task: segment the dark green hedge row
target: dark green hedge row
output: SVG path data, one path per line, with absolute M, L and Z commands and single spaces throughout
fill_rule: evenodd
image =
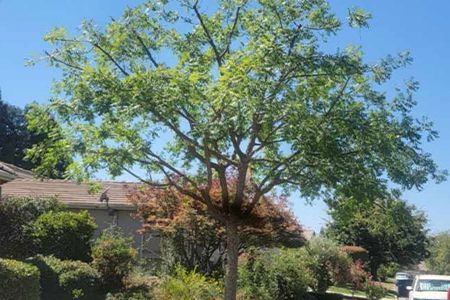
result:
M 41 293 L 41 299 L 50 300 L 95 299 L 101 299 L 101 293 L 99 290 L 99 273 L 92 267 L 88 264 L 80 261 L 64 261 L 51 256 L 46 257 L 39 255 L 27 261 L 36 266 L 39 270 L 41 275 L 40 279 Z
M 18 261 L 7 259 L 0 259 L 0 294 L 2 300 L 40 300 L 40 273 L 37 267 L 29 264 Z

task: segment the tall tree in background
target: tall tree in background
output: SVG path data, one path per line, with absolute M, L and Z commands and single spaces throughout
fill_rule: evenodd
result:
M 394 98 L 388 98 L 379 86 L 389 79 L 394 70 L 411 62 L 407 53 L 387 57 L 372 65 L 365 63 L 359 48 L 350 47 L 343 51 L 325 52 L 328 37 L 337 33 L 345 24 L 332 13 L 326 0 L 227 0 L 208 2 L 210 10 L 204 11 L 205 1 L 181 0 L 177 1 L 147 1 L 135 8 L 126 10 L 121 18 L 112 20 L 104 29 L 90 22 L 83 22 L 79 34 L 69 34 L 63 27 L 54 30 L 44 38 L 55 48 L 45 55 L 49 65 L 62 69 L 63 76 L 55 86 L 55 96 L 47 107 L 34 107 L 29 125 L 34 129 L 44 122 L 49 114 L 60 123 L 66 137 L 65 150 L 77 155 L 77 161 L 71 165 L 69 175 L 82 177 L 105 168 L 114 176 L 126 172 L 153 186 L 170 186 L 190 198 L 206 205 L 209 214 L 224 225 L 227 237 L 227 262 L 225 280 L 225 299 L 235 299 L 239 245 L 239 225 L 251 216 L 265 194 L 275 191 L 299 191 L 302 197 L 314 198 L 339 190 L 360 197 L 371 195 L 384 196 L 388 191 L 387 180 L 404 188 L 421 187 L 430 177 L 439 180 L 443 178 L 429 154 L 422 151 L 422 140 L 436 138 L 430 122 L 417 120 L 411 116 L 417 82 L 408 81 L 404 91 L 398 90 Z M 351 9 L 347 20 L 350 27 L 365 27 L 370 16 L 360 9 Z M 212 201 L 211 191 L 216 178 L 220 184 L 220 202 Z M 41 151 L 42 162 L 51 164 L 54 153 Z M 236 178 L 236 184 L 231 186 L 227 178 L 230 174 Z
M 25 155 L 25 151 L 30 145 L 32 137 L 28 130 L 23 110 L 7 103 L 3 101 L 0 93 L 0 160 L 27 169 L 31 169 L 33 166 L 31 162 L 24 160 Z
M 25 116 L 26 110 L 9 104 L 2 100 L 0 92 L 0 161 L 6 162 L 22 168 L 30 170 L 36 168 L 36 174 L 46 177 L 53 178 L 62 178 L 64 174 L 65 169 L 69 164 L 72 159 L 70 152 L 53 159 L 51 168 L 46 169 L 41 166 L 41 158 L 33 154 L 27 158 L 27 149 L 32 148 L 35 144 L 42 148 L 43 144 L 51 145 L 56 143 L 63 142 L 58 124 L 50 119 L 35 128 L 35 130 L 29 130 L 27 120 Z M 51 147 L 46 147 L 49 151 Z
M 346 245 L 354 245 L 364 247 L 369 253 L 369 264 L 371 273 L 376 279 L 378 269 L 380 265 L 393 262 L 404 266 L 417 264 L 427 257 L 429 241 L 427 235 L 427 220 L 423 212 L 419 211 L 412 205 L 400 200 L 393 200 L 359 201 L 355 199 L 341 199 L 331 203 L 330 211 L 331 221 L 328 225 L 326 232 L 329 236 Z
M 428 269 L 434 273 L 445 275 L 450 273 L 450 232 L 443 232 L 431 237 L 431 241 L 429 249 L 430 253 L 429 257 L 426 261 L 426 265 Z

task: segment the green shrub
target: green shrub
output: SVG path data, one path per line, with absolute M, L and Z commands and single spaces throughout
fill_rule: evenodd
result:
M 40 275 L 39 270 L 35 266 L 14 260 L 6 259 L 0 259 L 0 294 L 2 300 L 40 300 L 39 281 Z
M 103 287 L 106 291 L 113 292 L 121 290 L 123 288 L 124 284 L 123 280 L 131 271 L 136 254 L 136 250 L 132 246 L 132 239 L 125 238 L 122 233 L 118 228 L 112 228 L 108 230 L 105 230 L 102 234 L 96 241 L 92 249 L 93 267 L 97 269 L 101 277 L 101 282 Z
M 88 264 L 80 261 L 64 261 L 48 255 L 47 257 L 39 255 L 34 258 L 30 259 L 30 262 L 37 266 L 40 270 L 41 276 L 40 282 L 42 294 L 42 299 L 49 300 L 59 300 L 84 299 L 88 300 L 95 299 L 100 299 L 101 295 L 98 288 L 99 276 L 98 272 Z
M 337 244 L 330 240 L 320 237 L 316 237 L 309 241 L 305 248 L 302 248 L 301 251 L 304 251 L 310 273 L 313 275 L 313 279 L 311 287 L 315 292 L 321 293 L 325 293 L 332 284 L 339 283 L 344 283 L 347 279 L 347 275 L 349 272 L 351 264 L 351 260 L 347 254 L 341 250 L 341 249 Z
M 156 299 L 166 299 L 189 300 L 211 300 L 220 298 L 222 294 L 222 290 L 218 282 L 209 279 L 203 275 L 193 271 L 188 272 L 180 266 L 175 269 L 174 275 L 163 278 L 161 283 L 155 292 Z
M 251 251 L 246 263 L 239 268 L 239 282 L 241 297 L 244 299 L 301 299 L 305 297 L 308 286 L 311 282 L 311 278 L 306 265 L 304 255 L 301 251 L 294 249 L 280 249 L 277 253 L 271 252 Z
M 90 261 L 90 242 L 97 226 L 94 220 L 86 210 L 78 213 L 70 212 L 52 212 L 52 211 L 39 216 L 32 226 L 32 233 L 38 252 L 43 255 L 52 255 L 63 260 L 73 260 Z
M 62 211 L 66 207 L 54 198 L 39 198 L 23 197 L 21 198 L 5 198 L 1 199 L 0 206 L 0 257 L 4 257 L 22 259 L 36 254 L 36 251 L 31 233 L 30 226 L 40 215 L 52 211 Z
M 159 278 L 155 276 L 150 276 L 134 273 L 128 276 L 124 281 L 124 291 L 117 293 L 108 294 L 105 300 L 143 300 L 154 299 L 154 292 L 155 288 L 159 285 Z
M 379 283 L 369 280 L 367 280 L 365 284 L 365 292 L 368 300 L 378 300 L 383 298 L 388 294 L 388 290 Z

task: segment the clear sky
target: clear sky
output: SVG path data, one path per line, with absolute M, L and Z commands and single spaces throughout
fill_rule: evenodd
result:
M 450 57 L 450 19 L 447 14 L 450 9 L 450 1 L 446 0 L 379 0 L 375 1 L 359 0 L 330 0 L 334 11 L 339 15 L 344 15 L 349 7 L 358 6 L 370 11 L 374 18 L 369 29 L 348 31 L 344 31 L 331 41 L 330 49 L 342 48 L 347 44 L 362 45 L 366 57 L 369 62 L 374 62 L 383 56 L 405 50 L 410 50 L 414 59 L 414 64 L 393 77 L 393 86 L 401 84 L 403 80 L 413 77 L 419 81 L 421 86 L 416 98 L 419 103 L 415 110 L 417 116 L 425 115 L 435 122 L 435 127 L 440 133 L 440 139 L 424 147 L 431 153 L 441 168 L 450 169 Z M 25 58 L 41 53 L 47 45 L 42 41 L 42 36 L 55 26 L 63 26 L 74 31 L 83 19 L 93 19 L 100 24 L 107 22 L 110 16 L 119 16 L 126 6 L 133 6 L 141 2 L 137 0 L 0 0 L 0 86 L 5 101 L 22 107 L 33 101 L 46 102 L 50 96 L 50 88 L 52 80 L 58 77 L 58 73 L 44 65 L 25 67 Z M 429 218 L 429 226 L 432 231 L 450 230 L 450 181 L 438 185 L 430 183 L 420 192 L 415 190 L 405 192 L 404 198 L 426 212 Z M 303 200 L 293 197 L 294 211 L 304 225 L 317 230 L 324 224 L 327 217 L 324 205 L 318 201 L 311 206 L 305 205 Z M 206 2 L 213 0 L 202 0 Z

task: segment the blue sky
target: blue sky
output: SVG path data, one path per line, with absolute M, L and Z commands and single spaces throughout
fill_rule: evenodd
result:
M 344 15 L 349 7 L 358 6 L 372 12 L 373 18 L 370 29 L 356 30 L 345 30 L 330 41 L 329 49 L 342 48 L 347 44 L 362 45 L 367 61 L 374 62 L 383 56 L 405 50 L 410 50 L 414 60 L 413 65 L 401 71 L 393 77 L 392 86 L 400 85 L 404 80 L 413 77 L 420 82 L 420 88 L 416 98 L 419 103 L 415 110 L 417 116 L 425 115 L 435 122 L 435 127 L 440 133 L 440 139 L 424 147 L 431 153 L 441 168 L 450 169 L 450 77 L 448 73 L 450 69 L 450 39 L 447 35 L 450 30 L 450 20 L 447 13 L 450 9 L 450 1 L 446 0 L 425 1 L 421 0 L 380 0 L 376 1 L 352 0 L 330 0 L 334 11 L 339 15 Z M 42 41 L 42 36 L 55 26 L 63 26 L 71 30 L 76 29 L 82 19 L 92 19 L 101 24 L 107 22 L 110 16 L 119 16 L 126 6 L 134 6 L 142 1 L 132 0 L 0 0 L 0 86 L 5 101 L 22 107 L 33 101 L 46 102 L 50 96 L 51 81 L 58 77 L 58 73 L 44 65 L 25 67 L 25 58 L 41 53 L 47 45 Z M 404 198 L 426 212 L 429 218 L 429 227 L 434 232 L 450 229 L 448 214 L 450 210 L 450 181 L 438 185 L 431 183 L 426 185 L 423 191 L 406 191 Z M 314 202 L 312 206 L 306 205 L 303 200 L 293 197 L 294 211 L 303 224 L 318 231 L 327 218 L 324 204 L 318 201 Z

